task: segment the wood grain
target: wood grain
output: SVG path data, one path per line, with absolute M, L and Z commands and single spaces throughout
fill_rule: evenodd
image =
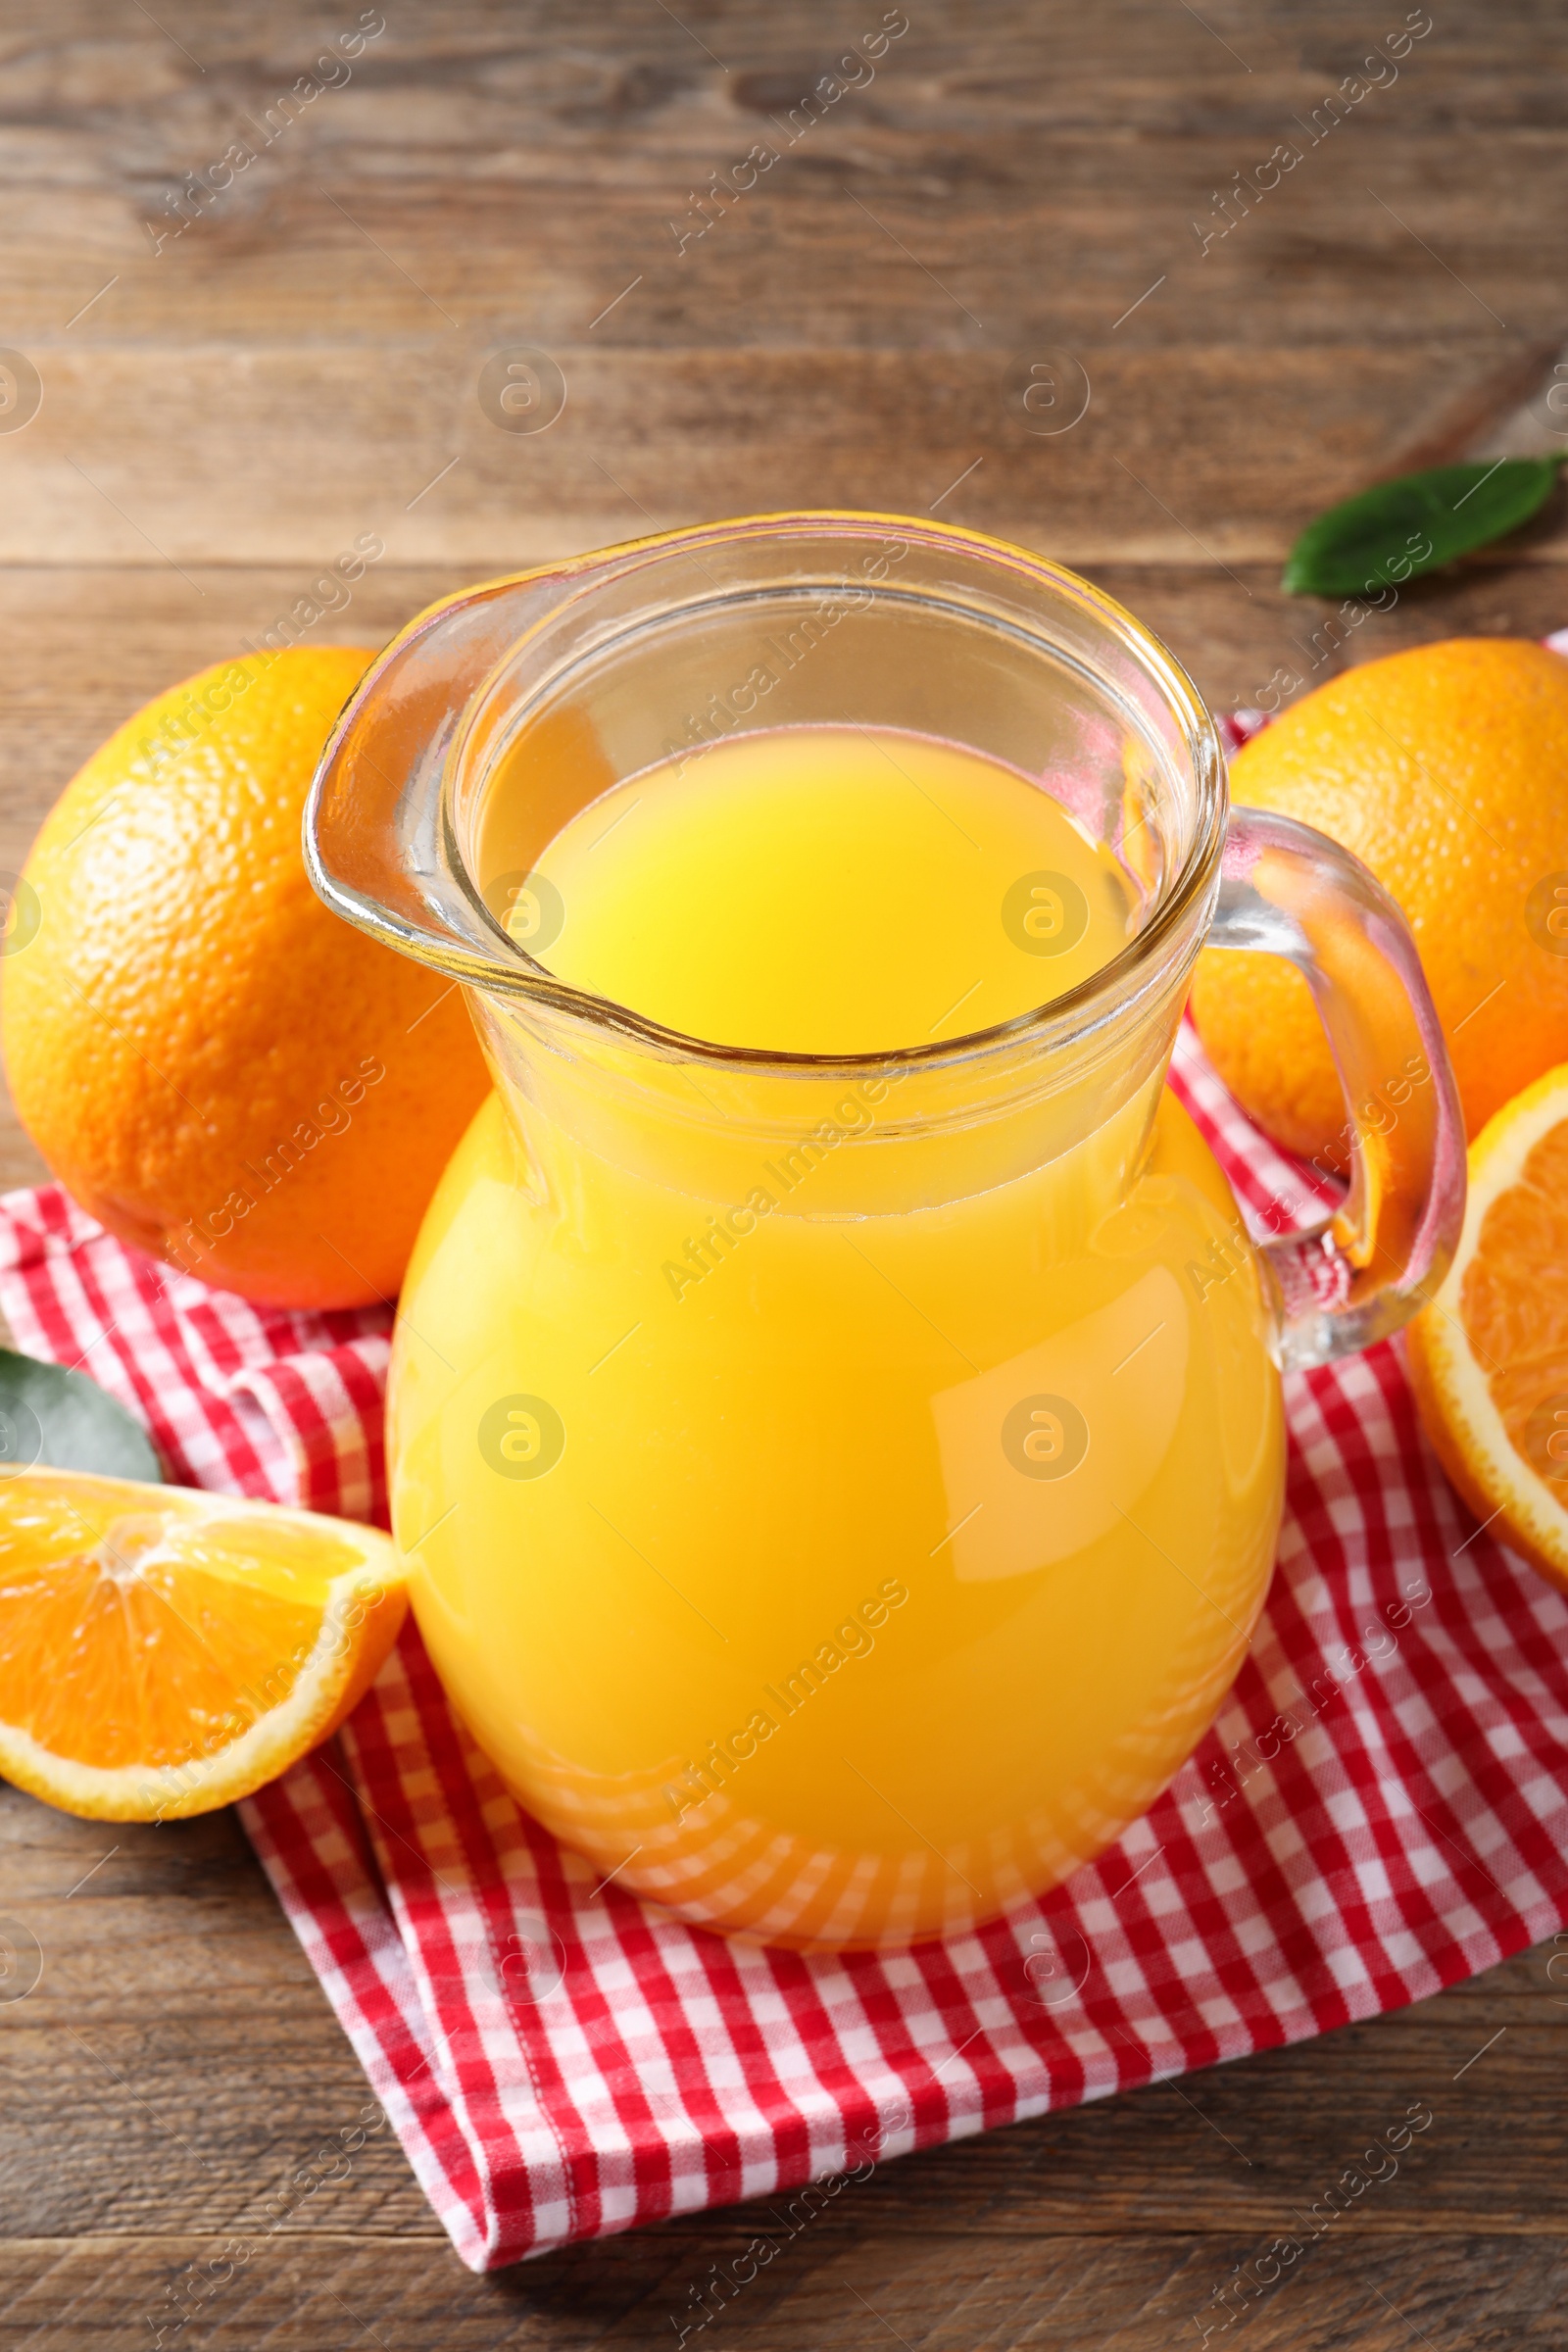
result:
M 804 95 L 882 20 L 882 3 L 605 0 L 591 13 L 534 0 L 398 0 L 349 74 L 268 137 L 268 115 L 359 11 L 233 0 L 14 0 L 0 28 L 0 265 L 5 341 L 39 370 L 42 407 L 0 446 L 0 870 L 14 871 L 54 794 L 106 733 L 153 692 L 266 630 L 361 533 L 385 550 L 317 635 L 372 643 L 466 580 L 700 516 L 810 503 L 939 513 L 1081 564 L 1166 638 L 1216 706 L 1252 702 L 1282 665 L 1310 685 L 1349 662 L 1452 632 L 1541 633 L 1568 622 L 1568 508 L 1353 628 L 1279 595 L 1278 562 L 1312 511 L 1373 478 L 1488 445 L 1557 447 L 1531 400 L 1568 326 L 1552 236 L 1568 188 L 1563 127 L 1568 21 L 1544 0 L 1441 0 L 1397 75 L 1312 141 L 1314 110 L 1406 11 L 1283 1 L 914 1 L 871 78 L 791 136 Z M 232 1818 L 104 1831 L 0 1790 L 0 1905 L 43 1949 L 37 1988 L 0 2006 L 0 2343 L 39 2352 L 137 2343 L 431 2350 L 673 2342 L 697 2291 L 757 2230 L 753 2209 L 645 2230 L 477 2281 L 461 2271 L 395 2144 L 380 2134 L 266 2237 L 253 2216 L 366 2103 L 365 2082 Z M 1560 2194 L 1568 2007 L 1543 1947 L 1420 2006 L 1298 2047 L 887 2166 L 836 2203 L 692 2342 L 724 2347 L 1154 2347 L 1200 2338 L 1211 2290 L 1268 2244 L 1412 2098 L 1433 2106 L 1434 2129 L 1245 2321 L 1254 2352 L 1557 2344 L 1568 2231 Z M 547 432 L 501 431 L 478 397 L 484 359 L 523 344 L 554 355 L 568 398 Z M 1006 401 L 1004 369 L 1050 353 L 1076 361 L 1092 390 L 1079 423 L 1040 437 Z M 1191 223 L 1285 139 L 1302 160 L 1204 252 Z M 175 236 L 166 199 L 240 141 L 255 159 Z M 778 158 L 697 236 L 694 198 L 761 142 Z M 0 1121 L 0 1184 L 42 1172 L 8 1110 Z
M 500 337 L 252 353 L 185 346 L 36 353 L 46 404 L 26 430 L 0 439 L 0 560 L 164 567 L 196 617 L 208 594 L 203 567 L 241 564 L 288 568 L 288 601 L 363 532 L 377 535 L 394 564 L 457 564 L 479 577 L 710 514 L 832 505 L 927 514 L 1011 537 L 1081 567 L 1119 562 L 1278 565 L 1312 513 L 1444 440 L 1454 405 L 1485 417 L 1498 397 L 1494 361 L 1427 341 L 1270 353 L 1219 345 L 1189 354 L 1174 376 L 1167 353 L 1106 343 L 1103 324 L 1070 350 L 1092 387 L 1088 414 L 1056 438 L 1032 435 L 1004 394 L 1008 369 L 1063 346 L 1045 335 L 964 351 L 686 348 L 638 355 L 563 340 L 551 347 L 568 390 L 564 413 L 536 436 L 499 431 L 478 405 L 479 369 Z M 230 439 L 171 433 L 172 383 L 181 403 L 225 419 Z M 1561 514 L 1531 541 L 1535 561 L 1563 552 Z M 701 449 L 700 490 L 669 462 L 680 446 Z M 1547 336 L 1526 354 L 1536 373 L 1557 347 Z
M 19 2246 L 3 2258 L 17 2344 L 117 2348 L 192 2312 L 186 2330 L 164 2341 L 283 2352 L 336 2352 L 376 2342 L 406 2352 L 587 2352 L 587 2347 L 672 2345 L 701 2278 L 747 2243 L 735 2234 L 675 2239 L 650 2233 L 572 2252 L 482 2282 L 466 2279 L 451 2259 L 416 2246 L 326 2238 L 318 2244 L 276 2243 L 221 2280 L 236 2259 L 230 2241 L 194 2238 Z M 900 2341 L 915 2352 L 1141 2352 L 1148 2346 L 1200 2341 L 1193 2318 L 1227 2270 L 1255 2251 L 1250 2239 L 1109 2234 L 1075 2244 L 1047 2236 L 1020 2248 L 977 2228 L 956 2244 L 897 2235 L 791 2248 L 692 2343 L 716 2343 L 730 2352 L 858 2352 Z M 1249 2352 L 1396 2352 L 1420 2342 L 1439 2352 L 1488 2352 L 1558 2345 L 1565 2266 L 1554 2244 L 1467 2233 L 1446 2239 L 1396 2232 L 1327 2245 L 1248 2315 Z

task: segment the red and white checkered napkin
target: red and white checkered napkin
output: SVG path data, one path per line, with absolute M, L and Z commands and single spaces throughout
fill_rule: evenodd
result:
M 1472 1526 L 1425 1449 L 1397 1353 L 1387 1347 L 1287 1383 L 1293 1452 L 1278 1573 L 1250 1657 L 1213 1734 L 1146 1819 L 1050 1898 L 979 1932 L 894 1954 L 808 1958 L 693 1931 L 609 1883 L 518 1810 L 455 1723 L 413 1629 L 344 1732 L 242 1807 L 248 1833 L 459 2254 L 477 2270 L 578 2238 L 760 2193 L 1325 2030 L 1424 1996 L 1568 1923 L 1568 1601 Z M 382 1508 L 378 1401 L 387 1347 L 383 1314 L 268 1315 L 123 1250 L 49 1190 L 0 1201 L 0 1305 L 24 1348 L 84 1365 L 145 1419 L 177 1478 L 366 1516 Z M 1298 1175 L 1241 1119 L 1186 1030 L 1174 1078 L 1250 1212 L 1304 1201 Z

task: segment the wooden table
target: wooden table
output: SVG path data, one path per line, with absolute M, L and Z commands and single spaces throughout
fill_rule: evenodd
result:
M 1516 416 L 1563 341 L 1564 18 L 1528 0 L 1432 0 L 1433 28 L 1332 124 L 1323 100 L 1406 12 L 1278 1 L 907 0 L 907 19 L 875 1 L 506 3 L 385 0 L 385 22 L 289 0 L 11 0 L 2 30 L 5 338 L 39 370 L 42 408 L 0 441 L 1 867 L 17 866 L 42 811 L 94 743 L 151 692 L 266 630 L 361 533 L 385 543 L 348 608 L 314 632 L 376 642 L 422 603 L 469 579 L 704 515 L 828 503 L 942 514 L 1077 564 L 1154 624 L 1220 707 L 1252 701 L 1282 662 L 1306 675 L 1455 630 L 1541 632 L 1568 620 L 1562 513 L 1349 634 L 1276 590 L 1282 553 L 1315 509 L 1383 473 L 1543 433 Z M 1200 2339 L 1194 2313 L 1416 2098 L 1437 2118 L 1398 2175 L 1328 2234 L 1246 2324 L 1250 2347 L 1520 2347 L 1563 2340 L 1568 1968 L 1541 1949 L 1415 2009 L 1306 2045 L 887 2167 L 833 2205 L 703 2338 L 718 2352 L 748 2347 L 1154 2347 Z M 180 2281 L 359 2111 L 366 2085 L 231 1817 L 111 1834 L 2 1792 L 0 1906 L 31 1927 L 46 1952 L 38 1989 L 0 2010 L 0 2342 L 29 2349 L 146 2344 L 179 2316 Z M 691 2283 L 751 2234 L 744 2211 L 628 2235 L 476 2281 L 458 2266 L 396 2147 L 375 2139 L 168 2343 L 403 2351 L 670 2343 Z M 568 399 L 546 432 L 498 430 L 476 393 L 485 356 L 522 344 L 553 354 Z M 1059 433 L 1023 430 L 1004 382 L 1055 353 L 1088 373 L 1089 411 Z M 1286 141 L 1302 159 L 1228 229 L 1217 197 Z M 32 1181 L 39 1163 L 8 1123 L 0 1178 Z M 835 68 L 850 87 L 812 117 L 804 96 Z M 762 141 L 779 157 L 737 194 L 738 166 Z M 213 193 L 236 141 L 255 158 Z

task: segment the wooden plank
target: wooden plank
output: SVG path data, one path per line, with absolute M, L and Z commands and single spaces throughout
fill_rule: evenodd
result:
M 651 2230 L 477 2280 L 438 2248 L 394 2241 L 178 2237 L 130 2241 L 88 2237 L 0 2247 L 0 2281 L 16 2342 L 35 2351 L 194 2341 L 217 2352 L 337 2352 L 368 2342 L 406 2352 L 587 2352 L 588 2346 L 673 2345 L 701 2314 L 706 2283 L 713 2335 L 687 2333 L 686 2343 L 759 2352 L 809 2344 L 814 2352 L 858 2352 L 898 2340 L 917 2352 L 1163 2352 L 1216 2324 L 1211 2296 L 1234 2267 L 1265 2251 L 1251 2238 L 1212 2232 L 1000 2242 L 982 2230 L 935 2245 L 916 2232 L 868 2233 L 852 2244 L 805 2236 L 734 2289 L 732 2264 L 746 2274 L 752 2225 L 696 2234 Z M 1246 2314 L 1248 2352 L 1401 2352 L 1414 2341 L 1441 2352 L 1558 2345 L 1565 2258 L 1560 2237 L 1380 2235 L 1348 2230 L 1299 2260 Z
M 30 348 L 45 382 L 44 406 L 26 429 L 0 437 L 0 559 L 12 564 L 166 566 L 196 618 L 210 591 L 202 567 L 234 564 L 318 568 L 369 533 L 385 544 L 385 563 L 469 565 L 481 576 L 710 515 L 829 505 L 927 514 L 1009 536 L 1081 567 L 1118 562 L 1277 564 L 1314 512 L 1395 466 L 1406 443 L 1440 440 L 1457 400 L 1482 416 L 1512 405 L 1518 372 L 1425 340 L 1304 352 L 1189 351 L 1175 372 L 1163 353 L 1111 346 L 1102 328 L 1074 351 L 1092 388 L 1087 415 L 1054 438 L 1027 430 L 1015 386 L 1048 340 L 961 352 L 594 348 L 576 339 L 555 345 L 567 404 L 549 430 L 521 436 L 497 428 L 482 412 L 477 389 L 490 342 L 467 335 L 366 350 L 342 344 L 248 353 L 168 341 L 148 349 Z M 171 432 L 171 382 L 182 401 L 222 427 Z M 1556 350 L 1555 333 L 1527 353 L 1534 369 Z M 1556 518 L 1537 550 L 1568 545 Z M 704 466 L 694 474 L 681 453 L 701 443 Z
M 346 312 L 365 345 L 505 326 L 551 345 L 594 335 L 602 346 L 961 347 L 1024 327 L 1071 342 L 1112 330 L 1135 347 L 1377 345 L 1393 291 L 1409 335 L 1491 351 L 1557 324 L 1522 239 L 1564 183 L 1560 144 L 1534 132 L 1466 139 L 1451 122 L 1419 135 L 1390 121 L 1352 122 L 1229 231 L 1215 194 L 1259 164 L 1322 95 L 1322 84 L 1282 92 L 1268 111 L 1139 133 L 1091 119 L 1069 126 L 1019 119 L 1005 147 L 977 105 L 942 106 L 929 78 L 906 110 L 853 100 L 791 152 L 780 130 L 813 70 L 766 87 L 766 106 L 710 102 L 664 113 L 636 145 L 607 127 L 564 137 L 561 119 L 512 102 L 492 124 L 513 134 L 503 157 L 480 131 L 472 157 L 445 152 L 428 117 L 451 100 L 406 86 L 356 145 L 344 137 L 270 177 L 261 165 L 181 232 L 165 202 L 242 126 L 243 100 L 222 127 L 195 128 L 128 184 L 52 125 L 42 177 L 0 172 L 0 215 L 17 237 L 15 331 L 92 349 L 131 340 L 206 338 L 251 350 L 333 332 Z M 334 128 L 354 119 L 354 95 L 338 101 Z

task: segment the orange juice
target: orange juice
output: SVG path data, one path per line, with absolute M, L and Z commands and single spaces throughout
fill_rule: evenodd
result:
M 826 1055 L 863 1055 L 973 1033 L 1021 1014 L 1090 976 L 1129 941 L 1133 918 L 1126 881 L 1116 863 L 1036 784 L 956 746 L 899 731 L 818 726 L 760 731 L 618 784 L 576 816 L 537 861 L 547 888 L 508 912 L 508 928 L 527 946 L 534 924 L 553 933 L 535 953 L 558 976 L 691 1036 L 732 1046 Z M 485 861 L 509 865 L 503 807 Z
M 1082 985 L 1129 944 L 1142 916 L 1133 875 L 1041 782 L 952 744 L 895 730 L 807 725 L 746 733 L 612 785 L 534 855 L 501 786 L 481 852 L 509 933 L 554 976 L 685 1036 L 763 1054 L 859 1057 L 808 1094 L 799 1073 L 758 1066 L 749 1118 L 718 1144 L 720 1078 L 673 1051 L 604 1062 L 604 1102 L 560 1040 L 522 1065 L 498 1015 L 488 1040 L 502 1082 L 457 1152 L 431 1209 L 403 1296 L 390 1406 L 396 1534 L 415 1559 L 414 1604 L 436 1666 L 500 1776 L 593 1870 L 711 1924 L 791 1943 L 888 1943 L 965 1926 L 1056 1882 L 1145 1809 L 1192 1748 L 1239 1666 L 1271 1568 L 1282 1480 L 1281 1410 L 1258 1277 L 1224 1178 L 1161 1082 L 1161 1055 L 1103 1067 L 1104 1123 L 1070 1126 L 1042 1080 L 1026 1110 L 951 1107 L 928 1136 L 909 1105 L 927 1079 L 875 1058 L 994 1028 Z

